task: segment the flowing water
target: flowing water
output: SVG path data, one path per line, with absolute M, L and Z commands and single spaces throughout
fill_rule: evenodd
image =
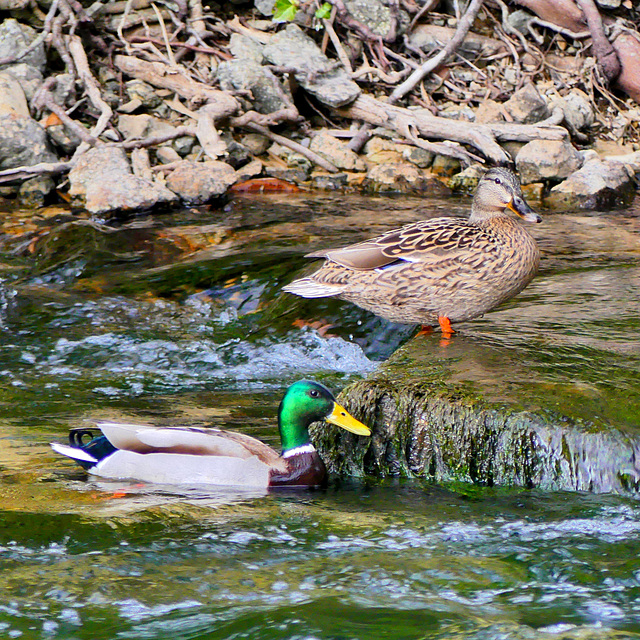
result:
M 153 421 L 159 424 L 211 424 L 240 429 L 278 447 L 273 421 L 283 388 L 300 377 L 314 377 L 337 389 L 371 371 L 412 335 L 412 329 L 386 323 L 348 304 L 323 300 L 303 301 L 279 293 L 279 288 L 306 267 L 302 254 L 317 248 L 348 243 L 409 221 L 444 212 L 463 215 L 469 201 L 278 196 L 231 201 L 223 210 L 200 209 L 118 223 L 95 222 L 62 212 L 34 221 L 6 214 L 0 269 L 0 586 L 0 638 L 104 639 L 227 638 L 274 639 L 535 639 L 640 638 L 640 504 L 634 498 L 457 485 L 438 487 L 417 481 L 332 479 L 328 490 L 272 493 L 232 491 L 203 492 L 88 480 L 80 469 L 49 450 L 48 441 L 64 441 L 68 429 L 101 419 Z M 534 406 L 637 432 L 640 427 L 640 286 L 640 208 L 602 214 L 547 214 L 534 231 L 544 251 L 541 274 L 519 298 L 462 329 L 446 347 L 435 334 L 424 346 L 497 401 L 529 395 Z

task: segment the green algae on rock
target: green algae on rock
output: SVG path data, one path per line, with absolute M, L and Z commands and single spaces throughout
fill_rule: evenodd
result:
M 343 437 L 334 429 L 314 434 L 314 440 L 330 471 L 343 475 L 421 477 L 438 482 L 462 481 L 491 486 L 504 485 L 546 489 L 638 494 L 640 490 L 640 470 L 637 461 L 640 450 L 640 434 L 623 425 L 615 426 L 603 420 L 587 420 L 580 413 L 588 414 L 590 407 L 589 393 L 574 392 L 571 402 L 581 406 L 568 417 L 554 409 L 555 394 L 566 392 L 566 385 L 559 390 L 537 378 L 530 353 L 523 367 L 523 380 L 531 366 L 529 385 L 516 382 L 512 385 L 494 376 L 504 355 L 503 350 L 482 345 L 471 355 L 464 355 L 464 348 L 440 357 L 434 356 L 433 338 L 418 337 L 399 350 L 375 374 L 348 387 L 339 399 L 347 409 L 372 429 L 372 437 L 365 442 L 349 436 Z M 473 370 L 478 361 L 484 366 L 483 371 Z M 486 359 L 473 359 L 480 352 Z M 446 354 L 447 345 L 439 345 Z M 499 389 L 490 390 L 494 382 Z M 628 416 L 633 423 L 637 416 Z

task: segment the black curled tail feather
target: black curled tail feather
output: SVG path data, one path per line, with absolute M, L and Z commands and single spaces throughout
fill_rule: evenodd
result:
M 85 428 L 72 428 L 69 433 L 69 443 L 71 447 L 79 449 L 89 454 L 99 461 L 114 453 L 117 449 L 109 442 L 107 438 L 98 431 Z M 75 461 L 87 470 L 95 464 L 82 460 Z

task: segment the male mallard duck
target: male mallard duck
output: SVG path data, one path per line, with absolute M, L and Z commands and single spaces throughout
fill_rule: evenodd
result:
M 307 257 L 326 258 L 324 265 L 312 275 L 295 281 L 284 287 L 285 291 L 307 298 L 334 296 L 351 302 L 389 320 L 399 323 L 433 325 L 438 321 L 445 335 L 452 333 L 451 322 L 459 322 L 476 318 L 519 293 L 533 278 L 539 266 L 539 251 L 535 241 L 525 228 L 506 213 L 507 208 L 528 222 L 540 222 L 541 218 L 531 209 L 524 199 L 519 181 L 514 173 L 504 168 L 491 168 L 480 180 L 472 202 L 469 220 L 441 217 L 410 224 L 370 240 L 339 249 L 310 253 Z
M 166 484 L 199 485 L 203 484 L 252 487 L 297 486 L 320 486 L 326 478 L 325 466 L 311 442 L 308 430 L 310 423 L 324 419 L 358 435 L 370 435 L 370 430 L 339 406 L 330 391 L 319 383 L 303 380 L 289 386 L 280 404 L 278 422 L 283 450 L 281 455 L 261 441 L 247 435 L 211 428 L 170 428 L 114 423 L 97 423 L 103 435 L 95 437 L 88 429 L 72 429 L 69 436 L 70 445 L 50 443 L 54 450 L 73 459 L 94 475 L 114 479 L 127 479 Z M 86 434 L 93 438 L 86 445 L 81 441 Z

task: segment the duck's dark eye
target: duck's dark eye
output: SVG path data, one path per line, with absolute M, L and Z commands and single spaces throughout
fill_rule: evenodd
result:
M 315 390 L 310 390 L 309 395 L 310 393 L 310 396 L 315 398 L 318 397 L 319 397 L 319 391 L 314 389 Z
M 496 178 L 495 177 L 494 182 L 498 185 L 502 184 L 502 182 L 500 178 Z

